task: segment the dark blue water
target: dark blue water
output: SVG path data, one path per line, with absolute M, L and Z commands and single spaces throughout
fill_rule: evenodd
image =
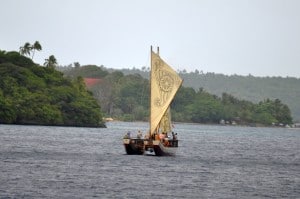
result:
M 126 156 L 122 143 L 122 137 L 127 130 L 135 131 L 140 130 L 147 131 L 147 123 L 129 123 L 113 122 L 108 124 L 108 129 L 85 128 L 0 125 L 0 198 L 300 198 L 300 129 L 235 127 L 180 124 L 176 124 L 175 128 L 180 140 L 180 146 L 177 156 L 173 157 L 139 156 Z

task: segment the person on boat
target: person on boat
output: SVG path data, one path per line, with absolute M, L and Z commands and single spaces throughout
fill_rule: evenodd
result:
M 169 147 L 170 146 L 170 142 L 168 140 L 164 140 L 164 146 Z
M 140 131 L 138 131 L 137 138 L 140 139 L 142 138 L 142 132 Z
M 163 139 L 163 141 L 164 145 L 168 147 L 169 145 L 169 138 L 167 133 L 163 134 L 165 135 Z
M 149 139 L 149 134 L 145 134 L 144 139 L 147 139 L 145 140 Z
M 154 133 L 153 135 L 154 139 L 153 137 L 154 140 L 159 140 L 159 135 L 156 133 Z
M 156 133 L 154 133 L 151 135 L 151 139 L 155 140 L 156 136 Z M 150 134 L 150 133 L 149 132 L 149 134 Z
M 160 140 L 163 141 L 165 137 L 165 133 L 163 132 L 164 133 L 160 133 L 159 136 Z
M 129 130 L 125 135 L 124 137 L 125 139 L 129 139 L 130 138 L 130 134 L 131 134 Z
M 172 131 L 173 140 L 177 140 L 177 132 L 176 134 L 173 132 Z

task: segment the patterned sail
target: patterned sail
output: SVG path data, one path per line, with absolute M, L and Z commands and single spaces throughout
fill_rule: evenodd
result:
M 171 132 L 171 114 L 170 107 L 168 107 L 167 111 L 165 113 L 162 118 L 160 122 L 159 127 L 161 131 L 167 133 Z
M 167 130 L 168 126 L 163 126 L 168 123 L 170 129 L 170 124 L 171 124 L 169 112 L 169 107 L 175 95 L 182 83 L 182 80 L 178 74 L 167 64 L 161 59 L 159 55 L 155 53 L 151 50 L 151 74 L 150 78 L 151 84 L 151 98 L 150 103 L 151 111 L 150 109 L 151 114 L 150 121 L 150 134 L 155 133 L 160 124 L 162 130 Z

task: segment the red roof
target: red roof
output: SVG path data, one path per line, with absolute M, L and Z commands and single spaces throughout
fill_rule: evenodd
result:
M 87 87 L 91 87 L 98 83 L 99 83 L 103 80 L 102 79 L 96 78 L 84 78 L 84 81 Z

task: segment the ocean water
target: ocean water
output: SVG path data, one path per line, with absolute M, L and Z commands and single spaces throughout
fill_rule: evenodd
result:
M 145 133 L 148 127 L 147 123 L 110 122 L 107 129 L 88 128 L 0 125 L 0 198 L 223 198 L 300 198 L 300 129 L 239 127 L 186 124 L 175 124 L 175 131 L 180 141 L 177 155 L 173 157 L 165 157 L 130 155 L 126 155 L 122 142 L 122 138 L 126 131 L 136 132 L 141 129 Z

